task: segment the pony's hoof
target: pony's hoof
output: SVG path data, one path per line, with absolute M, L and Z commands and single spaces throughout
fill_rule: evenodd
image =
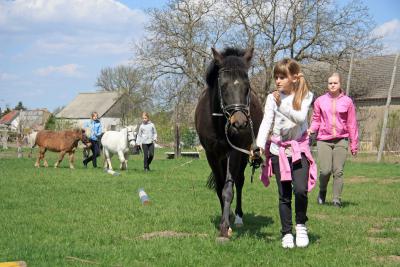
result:
M 235 226 L 239 228 L 243 226 L 243 219 L 238 215 L 236 215 L 235 220 L 234 222 Z
M 70 166 L 70 169 L 74 169 L 74 166 Z
M 229 227 L 227 232 L 228 238 L 231 238 L 233 234 L 233 231 L 231 227 Z

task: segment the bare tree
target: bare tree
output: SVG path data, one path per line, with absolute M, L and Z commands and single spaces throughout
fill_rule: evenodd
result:
M 355 0 L 340 8 L 329 0 L 224 0 L 229 10 L 225 15 L 231 16 L 231 20 L 236 26 L 234 30 L 244 33 L 239 35 L 248 40 L 241 43 L 254 43 L 258 51 L 259 59 L 255 64 L 263 70 L 265 74 L 264 83 L 259 93 L 262 98 L 270 89 L 272 79 L 271 75 L 273 67 L 276 61 L 284 57 L 290 57 L 302 63 L 319 62 L 325 62 L 338 67 L 341 60 L 348 58 L 351 53 L 356 53 L 361 51 L 365 54 L 376 51 L 378 47 L 376 38 L 370 35 L 374 25 L 366 7 L 360 1 Z
M 169 2 L 165 9 L 153 9 L 149 11 L 150 20 L 146 28 L 148 36 L 142 43 L 136 47 L 138 56 L 137 63 L 147 67 L 153 75 L 153 79 L 157 84 L 164 79 L 169 79 L 174 75 L 181 81 L 174 90 L 182 91 L 179 95 L 186 94 L 188 97 L 181 97 L 190 101 L 196 98 L 205 85 L 204 80 L 204 73 L 210 57 L 210 46 L 214 46 L 228 27 L 220 22 L 212 14 L 215 10 L 216 0 L 204 1 L 185 0 L 181 1 L 175 0 Z M 172 91 L 170 94 L 166 94 L 168 99 L 177 94 Z M 162 91 L 167 90 L 171 87 L 161 88 Z M 154 87 L 162 87 L 162 82 Z
M 140 115 L 141 111 L 148 109 L 151 105 L 152 97 L 152 86 L 147 74 L 141 69 L 130 66 L 121 65 L 114 68 L 109 67 L 102 69 L 97 79 L 96 84 L 102 91 L 117 91 L 122 98 L 121 105 L 121 121 L 123 125 L 133 122 L 135 117 Z

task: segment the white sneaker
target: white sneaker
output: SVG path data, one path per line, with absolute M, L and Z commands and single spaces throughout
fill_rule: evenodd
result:
M 294 239 L 292 234 L 290 233 L 286 234 L 285 234 L 282 239 L 282 247 L 285 248 L 294 248 L 294 243 L 293 239 Z
M 309 243 L 308 233 L 307 232 L 307 227 L 304 225 L 306 224 L 297 224 L 296 227 L 296 246 L 299 247 L 307 247 Z

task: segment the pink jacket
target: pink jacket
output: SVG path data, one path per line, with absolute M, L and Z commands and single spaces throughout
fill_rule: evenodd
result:
M 285 148 L 291 146 L 292 158 L 292 163 L 296 162 L 301 159 L 301 153 L 304 153 L 310 164 L 309 170 L 308 187 L 308 191 L 310 192 L 316 184 L 317 178 L 317 167 L 315 162 L 312 156 L 309 145 L 309 136 L 305 132 L 300 139 L 296 140 L 280 141 L 277 137 L 272 136 L 271 140 L 266 143 L 265 151 L 266 161 L 266 165 L 263 167 L 260 179 L 266 187 L 270 184 L 269 179 L 273 175 L 272 168 L 272 164 L 270 155 L 270 151 L 269 147 L 272 142 L 279 146 L 279 166 L 281 177 L 281 181 L 292 181 L 291 170 L 289 162 L 286 154 L 285 153 Z
M 350 138 L 350 146 L 351 152 L 357 152 L 358 148 L 358 128 L 356 118 L 356 112 L 355 107 L 351 98 L 342 93 L 337 97 L 333 98 L 329 93 L 327 93 L 317 98 L 314 104 L 314 108 L 310 130 L 311 129 L 313 133 L 318 131 L 317 140 L 330 140 L 338 138 Z

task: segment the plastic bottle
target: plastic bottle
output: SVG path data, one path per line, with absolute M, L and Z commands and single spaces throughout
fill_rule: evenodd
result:
M 114 176 L 118 176 L 120 173 L 114 171 L 109 169 L 104 169 L 105 172 Z
M 150 204 L 150 200 L 148 196 L 144 190 L 143 188 L 139 188 L 139 190 L 138 191 L 140 200 L 143 205 L 148 205 Z

